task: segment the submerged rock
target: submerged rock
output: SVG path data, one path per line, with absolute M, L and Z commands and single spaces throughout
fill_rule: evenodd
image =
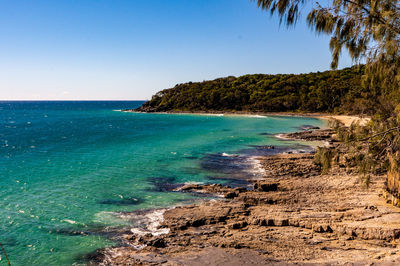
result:
M 101 204 L 118 205 L 137 205 L 143 202 L 143 200 L 139 198 L 135 197 L 121 197 L 123 198 L 113 199 L 107 199 L 101 200 L 97 203 Z

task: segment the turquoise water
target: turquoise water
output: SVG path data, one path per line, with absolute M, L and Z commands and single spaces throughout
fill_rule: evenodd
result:
M 194 195 L 167 191 L 164 185 L 188 182 L 217 182 L 230 182 L 226 178 L 252 165 L 248 163 L 242 167 L 235 168 L 238 158 L 258 154 L 257 145 L 290 145 L 274 138 L 270 134 L 294 131 L 303 124 L 323 126 L 324 122 L 311 118 L 219 116 L 122 113 L 114 110 L 137 107 L 144 102 L 121 102 L 0 102 L 0 240 L 8 254 L 12 265 L 67 265 L 82 263 L 84 255 L 99 248 L 114 245 L 104 234 L 95 232 L 111 226 L 129 226 L 127 222 L 113 214 L 119 212 L 164 207 L 187 203 L 195 199 Z M 0 265 L 7 265 L 3 254 Z M 85 230 L 93 233 L 75 234 Z M 235 153 L 240 157 L 228 157 Z M 223 161 L 231 158 L 237 161 Z

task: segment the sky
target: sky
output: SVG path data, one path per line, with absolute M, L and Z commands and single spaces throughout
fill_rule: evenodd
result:
M 330 65 L 329 36 L 316 34 L 306 26 L 305 13 L 295 27 L 289 29 L 279 23 L 279 18 L 259 9 L 254 1 L 246 0 L 55 0 L 0 0 L 0 100 L 147 100 L 158 91 L 172 87 L 178 83 L 201 81 L 220 77 L 259 73 L 273 74 L 280 73 L 305 73 L 328 70 Z M 352 66 L 352 60 L 345 53 L 338 68 Z

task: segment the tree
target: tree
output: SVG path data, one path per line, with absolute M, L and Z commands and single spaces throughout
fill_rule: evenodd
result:
M 272 14 L 277 13 L 288 26 L 296 23 L 300 15 L 300 7 L 309 2 L 315 5 L 308 14 L 307 19 L 309 26 L 318 32 L 330 35 L 330 48 L 332 52 L 331 68 L 337 68 L 342 49 L 346 48 L 353 60 L 358 63 L 361 58 L 366 60 L 365 72 L 363 85 L 373 97 L 377 106 L 375 118 L 369 127 L 364 128 L 350 127 L 344 135 L 348 139 L 352 139 L 351 147 L 355 148 L 356 156 L 364 159 L 360 160 L 360 173 L 373 169 L 378 165 L 388 165 L 387 190 L 400 201 L 400 53 L 400 0 L 328 0 L 328 6 L 322 6 L 317 2 L 310 0 L 257 0 L 258 6 Z M 355 103 L 365 106 L 364 99 L 353 99 Z M 358 145 L 354 145 L 354 139 Z
M 307 3 L 312 3 L 314 6 L 307 16 L 307 21 L 310 27 L 320 33 L 324 33 L 331 36 L 330 43 L 330 48 L 332 52 L 332 59 L 331 68 L 337 68 L 342 49 L 346 48 L 354 61 L 358 63 L 360 59 L 365 59 L 367 68 L 365 79 L 365 86 L 381 86 L 389 94 L 398 89 L 400 82 L 400 77 L 399 73 L 400 65 L 400 4 L 398 0 L 328 0 L 328 6 L 323 6 L 313 0 L 256 0 L 259 7 L 274 14 L 277 13 L 282 21 L 287 25 L 293 25 L 299 20 L 301 7 Z

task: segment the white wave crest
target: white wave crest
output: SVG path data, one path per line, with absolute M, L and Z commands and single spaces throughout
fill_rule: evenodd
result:
M 266 173 L 266 171 L 263 166 L 261 160 L 257 157 L 253 156 L 248 158 L 247 157 L 247 161 L 251 166 L 251 167 L 249 171 L 253 176 L 253 178 L 258 179 L 264 177 Z
M 239 157 L 239 155 L 237 154 L 229 154 L 224 152 L 223 151 L 222 156 L 227 157 Z
M 145 235 L 150 233 L 154 236 L 156 236 L 169 233 L 170 229 L 168 228 L 160 228 L 160 224 L 162 223 L 164 219 L 163 215 L 166 209 L 157 209 L 159 210 L 154 210 L 142 213 L 138 212 L 134 213 L 121 213 L 117 215 L 122 219 L 127 219 L 136 226 L 131 228 L 130 231 L 135 234 L 140 235 Z

